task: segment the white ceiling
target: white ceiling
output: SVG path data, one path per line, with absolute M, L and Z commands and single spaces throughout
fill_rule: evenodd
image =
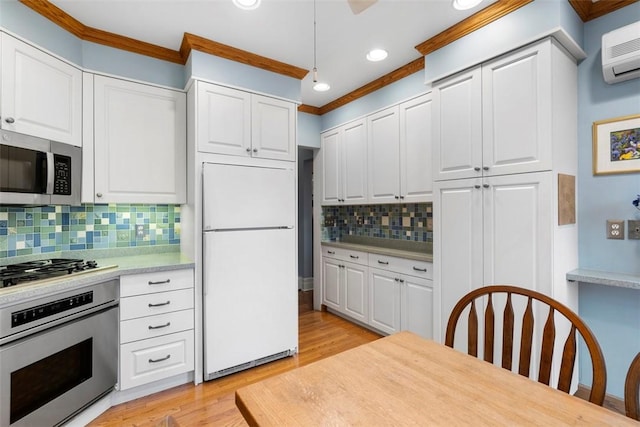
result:
M 258 9 L 250 11 L 240 10 L 233 5 L 231 0 L 49 0 L 54 4 L 87 26 L 173 49 L 178 51 L 185 31 L 190 33 L 298 67 L 311 70 L 314 64 L 313 47 L 313 0 L 264 0 Z M 486 0 L 475 8 L 465 11 L 454 10 L 450 0 L 380 0 L 357 16 L 353 14 L 346 0 L 316 0 L 317 39 L 317 64 L 319 80 L 328 82 L 332 87 L 328 92 L 319 93 L 312 90 L 312 72 L 302 80 L 302 103 L 320 107 L 420 57 L 419 53 L 414 47 L 495 1 Z M 390 54 L 384 62 L 372 63 L 365 59 L 366 52 L 374 47 L 386 49 Z

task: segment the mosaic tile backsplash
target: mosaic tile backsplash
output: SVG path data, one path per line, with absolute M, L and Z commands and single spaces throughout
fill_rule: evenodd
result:
M 0 258 L 64 251 L 149 246 L 180 245 L 180 207 L 175 205 L 109 204 L 86 204 L 81 206 L 59 206 L 25 207 L 0 206 Z
M 339 240 L 344 236 L 359 236 L 392 239 L 397 239 L 424 242 L 433 242 L 432 203 L 417 203 L 415 204 L 398 204 L 339 206 L 326 206 L 322 208 L 322 234 L 323 240 Z

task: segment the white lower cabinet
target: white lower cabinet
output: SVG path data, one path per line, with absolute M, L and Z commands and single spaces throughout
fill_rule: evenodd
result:
M 327 306 L 354 319 L 364 323 L 368 323 L 368 295 L 369 291 L 368 278 L 367 253 L 333 248 L 323 248 L 323 275 L 324 279 L 323 294 L 323 303 Z
M 428 339 L 438 339 L 440 318 L 439 307 L 440 292 L 432 280 L 432 264 L 428 262 L 418 261 L 402 258 L 370 254 L 369 261 L 370 268 L 369 279 L 371 288 L 370 309 L 370 325 L 382 331 L 390 334 L 403 330 L 408 330 Z
M 440 321 L 440 292 L 432 280 L 432 263 L 326 246 L 323 246 L 322 271 L 323 280 L 322 301 L 325 306 L 343 315 L 384 333 L 390 334 L 403 330 L 408 330 L 429 339 L 439 339 Z
M 120 390 L 128 389 L 194 370 L 194 281 L 192 269 L 178 270 L 121 276 L 120 291 Z

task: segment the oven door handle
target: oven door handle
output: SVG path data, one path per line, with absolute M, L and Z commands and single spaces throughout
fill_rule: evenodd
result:
M 47 177 L 46 194 L 53 194 L 54 184 L 55 173 L 54 162 L 54 155 L 51 151 L 46 153 L 47 167 Z

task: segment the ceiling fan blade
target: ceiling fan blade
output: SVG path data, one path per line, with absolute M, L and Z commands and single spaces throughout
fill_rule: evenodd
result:
M 354 14 L 358 14 L 360 13 L 378 1 L 376 0 L 347 0 L 351 9 Z

